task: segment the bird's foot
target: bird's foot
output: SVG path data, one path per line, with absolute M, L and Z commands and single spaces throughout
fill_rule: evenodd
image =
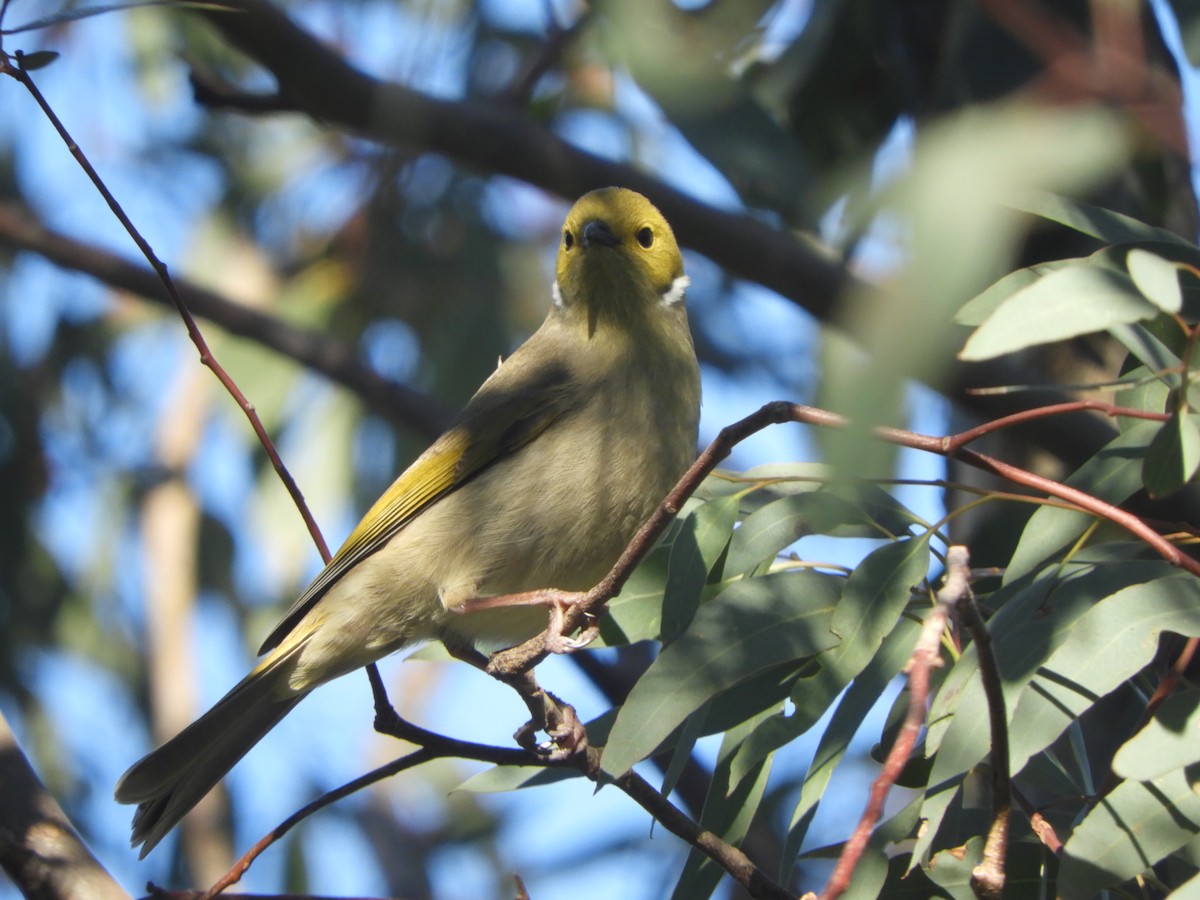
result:
M 548 761 L 562 762 L 587 752 L 588 742 L 585 728 L 571 705 L 564 703 L 552 694 L 539 688 L 540 709 L 530 708 L 535 716 L 513 735 L 519 745 Z M 544 731 L 550 740 L 538 743 L 535 736 L 540 731 Z
M 589 592 L 576 592 L 553 589 L 540 589 L 520 593 L 470 598 L 450 607 L 454 613 L 465 615 L 485 610 L 515 606 L 546 606 L 550 612 L 544 643 L 545 651 L 559 654 L 571 653 L 588 645 L 599 635 L 598 616 L 604 609 L 584 611 L 583 615 L 586 621 L 584 629 L 577 638 L 570 638 L 569 634 L 578 624 L 569 620 L 567 613 L 589 599 Z
M 600 635 L 598 614 L 591 612 L 583 612 L 585 624 L 578 637 L 572 638 L 567 634 L 566 611 L 579 601 L 551 602 L 548 623 L 543 645 L 548 652 L 559 654 L 567 654 L 587 646 Z M 587 596 L 585 595 L 569 595 L 573 596 Z

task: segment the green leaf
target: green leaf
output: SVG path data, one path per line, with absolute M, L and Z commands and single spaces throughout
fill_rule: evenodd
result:
M 1101 267 L 1082 264 L 1056 270 L 1012 295 L 991 314 L 968 339 L 960 354 L 961 359 L 973 361 L 989 359 L 1032 346 L 1054 342 L 1155 316 L 1158 309 L 1143 297 L 1129 277 Z
M 906 618 L 900 620 L 894 629 L 885 636 L 879 651 L 843 694 L 829 723 L 822 734 L 815 754 L 806 774 L 800 797 L 792 815 L 782 857 L 785 862 L 781 876 L 785 881 L 790 874 L 791 862 L 797 855 L 836 767 L 846 754 L 855 735 L 872 709 L 910 657 L 921 627 L 916 623 Z
M 1180 885 L 1167 896 L 1167 900 L 1197 900 L 1200 896 L 1200 874 L 1197 874 L 1184 883 Z
M 1112 764 L 1114 773 L 1124 778 L 1147 781 L 1165 774 L 1173 769 L 1182 768 L 1200 761 L 1200 688 L 1186 688 L 1176 692 L 1165 701 L 1145 728 L 1128 741 L 1117 751 Z
M 662 607 L 662 641 L 669 644 L 690 624 L 700 602 L 701 593 L 711 571 L 728 543 L 738 517 L 739 499 L 737 495 L 714 499 L 699 506 L 685 519 L 672 545 L 669 558 L 666 584 Z
M 1117 436 L 1067 479 L 1066 484 L 1114 504 L 1121 503 L 1142 487 L 1142 456 L 1159 425 L 1153 422 L 1140 422 Z M 1042 567 L 1046 560 L 1058 557 L 1078 541 L 1095 520 L 1091 514 L 1047 506 L 1037 510 L 1027 523 L 1005 573 L 1006 584 Z
M 1195 415 L 1182 410 L 1176 410 L 1168 421 L 1161 425 L 1151 442 L 1143 462 L 1142 479 L 1148 493 L 1153 497 L 1161 497 L 1173 493 L 1183 487 L 1195 473 L 1200 464 L 1200 428 Z
M 1151 241 L 1190 245 L 1187 241 L 1170 231 L 1150 225 L 1127 215 L 1049 192 L 1033 191 L 1024 194 L 1016 201 L 1008 201 L 1011 207 L 1061 224 L 1106 243 L 1114 244 Z
M 847 496 L 847 485 L 839 485 L 840 491 L 833 487 L 782 497 L 753 512 L 732 535 L 724 571 L 725 577 L 749 573 L 765 562 L 773 561 L 780 552 L 802 537 L 813 534 L 847 537 L 883 538 L 893 535 L 874 516 L 875 511 L 866 503 Z
M 618 596 L 607 604 L 607 614 L 600 618 L 601 637 L 605 646 L 617 646 L 645 640 L 657 640 L 660 634 L 663 597 L 665 589 L 669 556 L 677 529 L 673 526 L 664 542 L 654 549 L 633 572 Z
M 955 314 L 954 321 L 961 325 L 972 326 L 979 326 L 1005 301 L 1014 294 L 1028 287 L 1049 273 L 1073 264 L 1082 263 L 1083 259 L 1063 259 L 1048 262 L 1016 270 L 1007 274 L 970 300 Z
M 1010 723 L 1019 696 L 1043 664 L 1067 640 L 1074 623 L 1100 601 L 1128 587 L 1163 577 L 1179 576 L 1177 570 L 1164 561 L 1136 561 L 1115 565 L 1082 565 L 1076 570 L 1067 569 L 1065 577 L 1033 579 L 1007 584 L 992 597 L 992 602 L 1003 604 L 988 622 Z M 987 755 L 991 741 L 987 702 L 980 682 L 975 645 L 969 645 L 945 679 L 931 705 L 926 736 L 926 756 L 935 754 L 922 814 L 928 825 L 914 847 L 913 862 L 924 862 L 943 818 L 961 787 L 964 777 Z
M 501 793 L 526 788 L 546 785 L 577 777 L 582 777 L 582 772 L 564 767 L 514 766 L 497 766 L 479 773 L 459 784 L 453 791 L 463 791 L 475 793 Z
M 1182 292 L 1179 282 L 1177 266 L 1157 254 L 1138 248 L 1131 249 L 1126 258 L 1126 266 L 1131 277 L 1141 293 L 1161 310 L 1168 313 L 1178 313 L 1182 307 Z
M 750 776 L 734 787 L 730 782 L 729 773 L 731 764 L 743 739 L 760 722 L 761 716 L 750 719 L 737 728 L 730 730 L 724 737 L 700 818 L 700 827 L 721 837 L 727 843 L 737 847 L 742 842 L 761 803 L 772 767 L 769 759 L 760 761 Z M 726 871 L 705 853 L 692 847 L 672 896 L 680 900 L 710 896 Z
M 58 51 L 43 50 L 19 54 L 18 59 L 20 68 L 25 71 L 35 71 L 44 68 L 59 58 L 60 54 Z
M 816 673 L 798 682 L 792 696 L 794 708 L 790 715 L 779 715 L 767 720 L 749 737 L 732 771 L 734 784 L 762 758 L 806 732 L 816 723 L 846 686 L 875 657 L 885 636 L 893 630 L 910 599 L 913 588 L 925 578 L 929 564 L 928 533 L 922 536 L 893 542 L 873 550 L 848 578 L 832 618 L 831 628 L 841 639 L 837 646 L 821 654 L 816 661 L 820 668 Z
M 1123 344 L 1128 351 L 1151 372 L 1165 379 L 1167 370 L 1178 367 L 1181 361 L 1178 355 L 1143 324 L 1133 323 L 1112 328 L 1109 333 L 1118 341 Z M 1172 376 L 1177 383 L 1179 378 L 1176 373 Z
M 1089 900 L 1100 890 L 1134 877 L 1193 839 L 1200 830 L 1200 800 L 1182 769 L 1173 771 L 1149 781 L 1124 781 L 1100 801 L 1072 832 L 1064 847 L 1059 871 L 1058 892 L 1062 900 Z
M 674 643 L 667 645 L 632 690 L 616 719 L 602 758 L 603 770 L 616 778 L 649 754 L 690 714 L 715 695 L 766 668 L 807 657 L 833 646 L 837 641 L 829 627 L 842 579 L 809 571 L 779 573 L 733 583 L 698 611 L 691 625 Z
M 1100 601 L 1072 624 L 1062 644 L 1053 652 L 1022 693 L 1011 713 L 1011 720 L 1021 724 L 1010 736 L 1011 771 L 1019 772 L 1033 754 L 1050 745 L 1091 706 L 1150 663 L 1158 648 L 1162 631 L 1192 636 L 1200 635 L 1200 581 L 1184 572 L 1124 588 Z

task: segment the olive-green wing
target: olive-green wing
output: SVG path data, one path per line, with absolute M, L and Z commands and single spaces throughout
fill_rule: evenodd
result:
M 557 421 L 568 415 L 582 398 L 566 366 L 552 366 L 530 378 L 514 356 L 506 365 L 517 363 L 512 373 L 498 371 L 479 391 L 448 430 L 391 485 L 366 514 L 321 573 L 291 607 L 260 648 L 260 655 L 276 647 L 339 578 L 362 560 L 379 550 L 400 530 L 431 503 L 448 494 L 491 465 L 523 448 Z

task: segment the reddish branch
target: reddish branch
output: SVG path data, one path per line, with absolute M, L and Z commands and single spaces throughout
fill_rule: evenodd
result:
M 18 50 L 16 57 L 18 66 L 11 65 L 8 55 L 0 52 L 0 74 L 7 74 L 19 81 L 29 92 L 58 133 L 66 146 L 154 270 L 185 324 L 189 337 L 199 353 L 201 363 L 210 369 L 243 411 L 277 473 L 292 498 L 325 562 L 330 560 L 330 552 L 296 482 L 284 465 L 254 407 L 213 355 L 185 302 L 173 283 L 167 268 L 135 226 L 40 91 L 28 72 L 20 66 L 22 55 Z
M 1008 828 L 1012 802 L 1008 728 L 1002 681 L 993 649 L 992 639 L 968 585 L 958 605 L 961 618 L 970 631 L 976 649 L 978 668 L 988 707 L 990 731 L 990 753 L 993 799 L 992 820 L 979 865 L 972 871 L 971 884 L 977 896 L 984 900 L 1001 900 L 1005 882 L 1005 860 L 1008 841 Z
M 544 596 L 556 596 L 570 605 L 563 615 L 562 632 L 568 634 L 617 595 L 636 566 L 655 545 L 683 503 L 739 442 L 767 427 L 789 421 L 831 428 L 844 428 L 850 424 L 844 416 L 823 409 L 777 400 L 723 429 L 644 524 L 606 577 L 590 591 L 578 593 L 551 591 L 537 592 Z M 1037 409 L 1025 414 L 1014 415 L 950 436 L 931 436 L 893 427 L 876 427 L 871 434 L 886 442 L 951 458 L 1000 476 L 1020 486 L 1043 492 L 1071 507 L 1108 520 L 1128 530 L 1158 552 L 1167 561 L 1200 577 L 1200 563 L 1183 553 L 1139 517 L 1090 494 L 966 448 L 966 444 L 996 431 L 1026 422 L 1042 414 Z M 511 674 L 531 669 L 547 656 L 556 636 L 548 630 L 516 647 L 494 654 L 488 668 L 494 674 Z M 1047 415 L 1090 409 L 1103 409 L 1115 417 L 1129 413 L 1154 419 L 1158 415 L 1087 401 L 1057 405 Z
M 1189 157 L 1188 142 L 1179 111 L 1183 105 L 1181 89 L 1175 78 L 1149 59 L 1142 16 L 1146 12 L 1140 4 L 1120 4 L 1096 0 L 1090 2 L 1092 31 L 1090 39 L 1072 24 L 1034 0 L 981 0 L 980 4 L 992 18 L 1045 64 L 1044 73 L 1037 86 L 1042 94 L 1059 104 L 1100 100 L 1121 105 L 1166 147 L 1181 158 Z
M 965 547 L 953 546 L 947 551 L 945 583 L 937 595 L 935 605 L 928 615 L 906 668 L 908 678 L 909 702 L 905 720 L 871 789 L 867 806 L 856 828 L 844 846 L 836 866 L 821 896 L 821 900 L 836 900 L 850 885 L 852 876 L 876 824 L 882 815 L 885 800 L 911 755 L 917 741 L 925 716 L 932 671 L 943 664 L 938 650 L 948 621 L 955 607 L 969 592 L 969 558 Z

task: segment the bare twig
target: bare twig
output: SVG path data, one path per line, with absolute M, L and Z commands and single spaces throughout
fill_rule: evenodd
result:
M 1056 855 L 1062 854 L 1063 845 L 1052 825 L 1045 818 L 1019 790 L 1016 786 L 1012 784 L 1011 791 L 1013 799 L 1029 820 L 1031 829 L 1040 842 L 1049 850 Z
M 597 610 L 618 594 L 633 571 L 658 540 L 685 502 L 705 478 L 741 441 L 768 426 L 794 420 L 794 403 L 774 402 L 764 406 L 754 413 L 723 429 L 697 459 L 639 530 L 604 579 L 581 596 L 570 593 L 571 605 L 563 614 L 562 633 L 568 634 L 580 625 L 585 616 Z M 532 669 L 548 655 L 547 640 L 551 635 L 548 630 L 518 646 L 493 655 L 487 670 L 498 677 Z
M 351 349 L 327 335 L 308 330 L 235 301 L 189 281 L 174 276 L 175 287 L 191 312 L 233 334 L 245 337 L 286 356 L 350 389 L 373 409 L 430 439 L 439 435 L 450 420 L 448 412 L 423 393 L 384 378 L 360 362 Z M 0 243 L 37 253 L 60 266 L 91 275 L 110 286 L 139 295 L 152 302 L 170 305 L 170 298 L 162 294 L 160 280 L 153 271 L 98 246 L 71 238 L 40 223 L 30 210 L 11 204 L 0 203 Z
M 201 363 L 210 369 L 243 411 L 283 484 L 290 494 L 325 562 L 330 560 L 330 552 L 297 484 L 283 463 L 256 411 L 237 385 L 212 354 L 188 307 L 172 281 L 167 268 L 135 226 L 45 98 L 28 72 L 20 66 L 22 55 L 19 50 L 16 54 L 18 65 L 13 66 L 6 54 L 0 54 L 0 74 L 7 74 L 21 83 L 34 99 L 60 136 L 66 146 L 154 270 L 183 321 L 189 336 L 199 353 Z
M 562 615 L 561 630 L 566 635 L 578 627 L 586 615 L 598 610 L 618 593 L 634 569 L 658 540 L 682 505 L 704 479 L 742 440 L 769 426 L 790 421 L 824 427 L 843 428 L 850 424 L 844 416 L 819 408 L 777 400 L 722 430 L 684 475 L 638 532 L 603 581 L 585 593 L 546 591 L 532 592 L 543 598 L 557 597 L 570 604 Z M 953 458 L 1002 477 L 1018 485 L 1043 492 L 1075 508 L 1108 520 L 1133 533 L 1159 553 L 1167 562 L 1200 576 L 1200 562 L 1184 554 L 1136 515 L 1085 492 L 966 448 L 966 444 L 1000 428 L 1020 423 L 1021 417 L 1010 417 L 954 435 L 937 437 L 891 427 L 877 427 L 871 431 L 875 438 L 893 444 Z M 522 644 L 494 655 L 487 670 L 495 675 L 531 670 L 548 655 L 553 630 L 547 630 Z M 1056 412 L 1077 412 L 1077 404 L 1066 404 Z M 1122 407 L 1111 407 L 1110 415 L 1125 415 Z
M 943 587 L 938 591 L 935 604 L 927 616 L 906 670 L 908 678 L 909 700 L 907 713 L 903 724 L 871 789 L 867 806 L 857 826 L 845 844 L 836 866 L 821 896 L 821 900 L 836 900 L 850 885 L 852 876 L 876 824 L 882 815 L 886 797 L 908 760 L 917 741 L 925 716 L 932 670 L 942 665 L 939 650 L 942 637 L 953 610 L 969 592 L 970 575 L 968 554 L 965 547 L 956 545 L 949 548 L 946 558 L 946 575 Z
M 988 707 L 990 731 L 993 807 L 993 816 L 980 863 L 972 872 L 971 885 L 980 900 L 1001 900 L 1005 882 L 1005 861 L 1008 839 L 1008 829 L 1012 800 L 1007 716 L 1001 677 L 993 649 L 991 636 L 968 585 L 958 605 L 962 620 L 970 631 L 975 645 L 980 676 Z

